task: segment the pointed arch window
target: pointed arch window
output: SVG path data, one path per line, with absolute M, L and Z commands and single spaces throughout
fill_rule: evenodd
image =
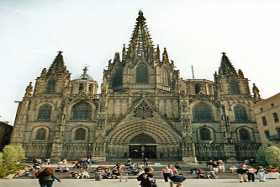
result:
M 196 122 L 206 122 L 213 121 L 213 115 L 212 111 L 211 106 L 205 103 L 202 102 L 197 104 L 193 107 L 192 111 L 193 117 L 193 121 Z
M 112 78 L 112 86 L 114 89 L 118 88 L 122 86 L 123 72 L 123 71 L 122 67 L 117 66 Z
M 86 129 L 82 128 L 79 128 L 75 130 L 74 135 L 74 140 L 81 141 L 82 141 L 86 140 L 86 136 L 87 132 Z
M 37 119 L 41 121 L 49 121 L 51 120 L 51 116 L 52 106 L 48 104 L 43 104 L 45 105 L 40 106 L 38 114 L 38 118 Z
M 136 83 L 144 84 L 148 84 L 148 68 L 146 64 L 142 63 L 141 63 L 137 66 L 136 71 Z
M 205 141 L 211 141 L 212 140 L 211 131 L 211 130 L 205 127 L 204 127 L 200 129 L 199 132 L 200 140 Z
M 236 95 L 240 94 L 240 92 L 239 81 L 237 80 L 231 80 L 229 83 L 229 88 L 230 94 L 238 94 Z
M 82 102 L 75 104 L 72 109 L 72 119 L 75 120 L 89 120 L 91 119 L 91 115 L 92 111 L 90 104 L 89 104 L 85 102 Z
M 162 76 L 161 74 L 162 78 L 162 81 L 163 85 L 168 86 L 170 85 L 170 79 L 168 71 L 165 69 L 162 70 Z
M 35 135 L 35 140 L 42 140 L 40 141 L 45 140 L 47 139 L 47 130 L 44 128 L 40 128 L 35 131 L 36 132 Z
M 52 93 L 56 92 L 56 81 L 54 79 L 50 79 L 49 81 L 48 79 L 46 91 L 48 93 Z
M 239 131 L 239 136 L 240 142 L 250 142 L 251 140 L 250 134 L 249 130 L 245 129 L 246 128 L 241 128 Z
M 247 122 L 248 120 L 248 116 L 246 110 L 246 108 L 245 107 L 240 105 L 236 105 L 234 108 L 235 121 L 238 122 Z

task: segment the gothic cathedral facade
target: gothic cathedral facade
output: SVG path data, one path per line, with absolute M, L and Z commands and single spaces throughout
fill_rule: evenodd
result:
M 90 157 L 97 160 L 118 160 L 130 158 L 140 159 L 144 157 L 161 160 L 182 160 L 188 162 L 194 162 L 198 160 L 221 159 L 242 160 L 255 157 L 256 151 L 260 145 L 260 140 L 253 111 L 253 103 L 259 99 L 259 94 L 255 92 L 252 97 L 249 87 L 248 80 L 241 70 L 236 70 L 225 53 L 222 54 L 219 70 L 214 73 L 214 81 L 203 79 L 182 79 L 174 66 L 174 62 L 170 60 L 166 48 L 161 54 L 159 46 L 155 47 L 149 34 L 143 13 L 140 11 L 136 21 L 136 25 L 128 46 L 124 46 L 121 53 L 115 53 L 114 58 L 108 62 L 108 68 L 104 70 L 101 91 L 97 94 L 98 84 L 87 72 L 87 67 L 78 79 L 71 79 L 70 74 L 65 65 L 62 52 L 58 53 L 50 67 L 43 69 L 35 84 L 34 90 L 31 82 L 27 87 L 25 94 L 18 107 L 11 143 L 23 145 L 28 158 L 50 158 L 55 160 L 64 159 L 77 159 L 85 157 Z

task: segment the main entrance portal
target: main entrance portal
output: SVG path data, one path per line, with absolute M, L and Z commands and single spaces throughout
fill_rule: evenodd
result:
M 147 158 L 154 159 L 157 157 L 156 142 L 152 137 L 145 134 L 140 134 L 136 136 L 130 141 L 129 148 L 129 156 L 130 158 L 139 159 Z
M 129 145 L 129 157 L 132 158 L 138 159 L 142 159 L 146 157 L 147 158 L 153 159 L 156 158 L 156 145 Z

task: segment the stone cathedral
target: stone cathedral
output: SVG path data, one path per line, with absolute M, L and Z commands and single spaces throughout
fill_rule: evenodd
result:
M 139 12 L 129 45 L 124 46 L 121 53 L 115 53 L 113 60 L 109 60 L 107 69 L 104 70 L 100 92 L 98 93 L 98 84 L 88 73 L 85 67 L 80 77 L 72 79 L 66 67 L 61 50 L 57 55 L 49 68 L 44 68 L 35 80 L 34 90 L 31 81 L 27 87 L 23 98 L 18 107 L 11 143 L 23 145 L 27 158 L 50 158 L 54 160 L 66 159 L 70 160 L 88 157 L 101 161 L 112 161 L 130 158 L 135 159 L 147 158 L 161 160 L 175 160 L 189 162 L 202 161 L 212 159 L 235 160 L 243 160 L 255 157 L 256 151 L 260 145 L 260 140 L 253 111 L 254 102 L 260 99 L 258 88 L 254 84 L 252 96 L 249 87 L 248 80 L 240 69 L 236 70 L 225 53 L 222 53 L 219 70 L 214 73 L 214 81 L 203 79 L 182 79 L 169 56 L 166 47 L 160 53 L 160 47 L 154 45 L 149 32 L 143 12 Z

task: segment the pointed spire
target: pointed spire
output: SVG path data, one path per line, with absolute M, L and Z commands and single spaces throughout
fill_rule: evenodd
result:
M 216 83 L 218 76 L 216 71 L 215 70 L 214 76 L 214 80 Z
M 151 38 L 147 27 L 145 21 L 146 20 L 144 16 L 143 17 L 143 12 L 140 10 L 138 14 L 138 16 L 136 20 L 136 25 L 133 32 L 132 37 L 129 44 L 128 51 L 127 53 L 129 57 L 134 57 L 135 55 L 140 56 L 148 56 L 147 52 L 149 51 L 153 51 L 153 46 Z
M 228 57 L 227 57 L 225 52 L 222 52 L 222 56 L 221 63 L 219 70 L 219 74 L 222 75 L 237 75 L 235 68 L 233 66 L 230 61 Z
M 156 52 L 156 59 L 159 63 L 160 61 L 160 50 L 159 45 L 157 45 Z
M 66 67 L 64 65 L 64 61 L 62 53 L 62 51 L 58 51 L 58 53 L 49 69 L 47 74 L 49 75 L 55 73 L 64 73 L 66 69 Z
M 165 63 L 169 63 L 169 59 L 168 54 L 166 49 L 165 47 L 162 55 L 162 62 Z
M 126 57 L 126 48 L 125 44 L 123 44 L 122 55 L 122 61 L 124 61 Z
M 116 51 L 113 61 L 115 63 L 120 62 L 120 54 L 117 52 Z
M 42 72 L 41 70 L 41 75 L 39 76 L 43 77 L 46 76 L 47 72 L 46 68 L 43 68 Z

